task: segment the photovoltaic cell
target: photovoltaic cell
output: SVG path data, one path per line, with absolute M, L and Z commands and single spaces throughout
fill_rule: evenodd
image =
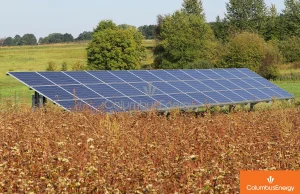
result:
M 86 86 L 90 88 L 94 91 L 104 97 L 109 97 L 107 98 L 115 97 L 124 96 L 124 94 L 122 94 L 118 91 L 108 85 L 104 84 L 97 84 L 95 85 L 88 85 Z
M 12 72 L 9 74 L 18 79 L 29 86 L 49 85 L 55 85 L 55 84 L 46 79 L 40 75 L 34 72 Z
M 172 75 L 178 79 L 182 81 L 191 81 L 195 80 L 195 79 L 182 71 L 174 70 L 167 70 L 165 71 Z
M 170 84 L 174 87 L 175 87 L 181 91 L 185 93 L 196 92 L 198 91 L 194 88 L 190 86 L 184 82 L 178 81 L 175 82 L 169 82 L 169 84 Z
M 124 82 L 141 82 L 142 80 L 136 76 L 135 76 L 128 71 L 111 71 L 111 73 L 122 80 L 125 80 L 123 81 L 122 82 L 126 81 Z
M 97 79 L 86 72 L 79 72 L 75 71 L 77 72 L 63 72 L 66 74 L 79 82 L 83 84 L 95 84 L 104 83 L 98 79 Z
M 161 70 L 153 70 L 148 72 L 150 72 L 151 73 L 155 76 L 159 78 L 160 80 L 165 81 L 178 81 L 180 80 L 175 77 L 166 72 L 167 71 Z
M 144 95 L 144 93 L 135 88 L 129 84 L 125 83 L 122 83 L 118 84 L 109 84 L 109 86 L 110 86 L 115 89 L 115 90 L 120 92 L 127 96 L 135 96 Z
M 144 111 L 153 108 L 161 110 L 166 110 L 172 108 L 193 108 L 199 106 L 233 104 L 254 102 L 269 101 L 273 98 L 280 99 L 289 99 L 294 98 L 294 96 L 253 72 L 245 68 L 235 69 L 217 69 L 195 70 L 174 70 L 110 71 L 48 72 L 9 72 L 8 74 L 14 77 L 50 100 L 68 110 L 76 110 L 86 108 L 96 111 L 113 112 L 119 111 L 140 110 Z
M 211 70 L 198 70 L 198 72 L 199 72 L 207 77 L 209 77 L 209 78 L 214 80 L 217 79 L 223 79 L 223 77 L 222 77 L 216 73 Z
M 129 71 L 133 74 L 138 77 L 147 82 L 150 82 L 161 81 L 160 79 L 147 71 L 143 70 L 141 71 Z
M 194 78 L 196 80 L 205 80 L 210 79 L 210 78 L 203 74 L 195 70 L 181 70 L 184 72 L 189 75 L 189 76 Z
M 108 72 L 110 71 L 88 71 L 89 75 L 90 73 L 91 75 L 105 83 L 123 83 L 123 81 L 119 78 L 110 73 Z
M 39 91 L 42 95 L 46 96 L 54 101 L 63 100 L 72 100 L 78 98 L 72 94 L 66 91 L 60 87 L 56 86 L 39 86 L 37 87 L 33 87 L 34 90 Z
M 100 98 L 102 97 L 90 89 L 85 86 L 81 85 L 67 85 L 65 86 L 61 86 L 61 87 L 69 92 L 75 96 L 81 99 L 90 98 Z
M 65 84 L 63 85 L 69 84 L 67 85 L 74 84 L 81 84 L 77 81 L 76 81 L 68 76 L 61 72 L 39 72 L 37 73 L 41 75 L 46 78 L 45 79 L 49 80 L 57 85 L 60 85 Z

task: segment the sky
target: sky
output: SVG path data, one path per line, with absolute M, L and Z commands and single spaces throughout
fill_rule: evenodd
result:
M 181 8 L 182 0 L 107 0 L 24 0 L 0 0 L 0 38 L 12 36 L 13 37 L 17 34 L 22 36 L 27 33 L 33 33 L 37 38 L 46 36 L 51 33 L 71 33 L 76 38 L 82 31 L 92 31 L 101 20 L 111 19 L 117 24 L 129 24 L 138 27 L 144 25 L 156 24 L 156 15 L 170 14 Z M 226 11 L 225 5 L 228 0 L 202 0 L 207 22 L 215 21 L 215 18 L 219 15 L 223 18 Z M 279 13 L 284 7 L 284 0 L 265 0 L 267 5 L 275 4 Z

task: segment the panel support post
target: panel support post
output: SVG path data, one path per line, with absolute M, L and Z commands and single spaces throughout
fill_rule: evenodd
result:
M 254 111 L 254 106 L 258 103 L 250 103 L 250 110 L 248 111 Z
M 37 108 L 41 108 L 46 104 L 47 100 L 44 96 L 40 95 L 38 92 L 34 92 L 36 93 L 32 96 L 32 107 L 33 109 Z

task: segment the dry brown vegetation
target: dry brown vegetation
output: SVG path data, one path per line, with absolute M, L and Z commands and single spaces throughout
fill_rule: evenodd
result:
M 0 113 L 0 193 L 17 193 L 146 193 L 239 193 L 239 170 L 300 170 L 300 108 L 273 111 L 241 112 L 226 114 L 206 115 L 202 117 L 197 117 L 190 115 L 182 115 L 175 111 L 168 117 L 160 116 L 154 112 L 147 114 L 143 113 L 106 115 L 93 114 L 85 112 L 79 113 L 63 112 L 55 109 L 31 111 L 31 109 L 24 108 L 20 110 L 8 110 Z

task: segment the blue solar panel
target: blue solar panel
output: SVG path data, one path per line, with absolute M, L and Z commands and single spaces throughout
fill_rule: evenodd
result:
M 157 101 L 163 106 L 167 107 L 168 108 L 179 108 L 184 107 L 184 105 L 175 99 L 168 95 L 155 95 L 151 97 L 153 98 Z
M 121 82 L 141 82 L 142 80 L 128 71 L 111 71 L 111 73 L 122 80 L 124 80 Z
M 100 98 L 102 97 L 90 89 L 85 86 L 81 85 L 67 85 L 65 86 L 61 86 L 61 87 L 69 92 L 75 96 L 82 99 L 87 98 L 87 99 L 90 98 Z
M 99 110 L 101 112 L 119 112 L 123 111 L 122 108 L 115 104 L 111 101 L 106 99 L 102 99 L 102 98 L 100 99 L 90 99 L 85 101 L 87 104 L 93 107 L 97 110 Z
M 243 79 L 243 81 L 250 85 L 254 88 L 264 88 L 265 86 L 256 81 L 252 79 Z
M 191 86 L 190 86 L 187 84 L 183 82 L 179 82 L 180 81 L 176 82 L 169 82 L 169 84 L 170 84 L 174 87 L 175 87 L 181 91 L 185 93 L 196 92 L 197 92 L 197 90 Z
M 238 78 L 242 79 L 243 78 L 249 78 L 249 76 L 248 76 L 242 72 L 238 69 L 226 69 L 226 71 L 235 76 Z
M 203 93 L 213 99 L 219 103 L 232 103 L 233 101 L 234 100 L 230 100 L 229 98 L 227 98 L 221 94 L 217 92 L 203 92 Z
M 66 84 L 64 85 L 76 84 L 80 84 L 79 82 L 73 79 L 61 72 L 37 72 L 41 75 L 45 77 L 45 79 L 46 79 L 56 84 L 57 85 L 61 85 Z
M 175 93 L 180 93 L 180 91 L 169 84 L 165 82 L 154 82 L 153 85 L 154 86 L 160 90 L 168 94 Z
M 198 92 L 200 93 L 198 93 L 189 93 L 189 96 L 193 97 L 195 99 L 200 103 L 204 105 L 215 104 L 218 102 L 208 96 L 203 94 L 203 93 Z
M 228 99 L 230 99 L 234 101 L 234 102 L 238 101 L 240 102 L 244 101 L 248 101 L 245 99 L 241 96 L 240 96 L 232 91 L 220 91 L 219 93 L 224 96 Z
M 263 78 L 253 78 L 253 79 L 266 87 L 278 87 L 276 85 Z
M 234 104 L 250 102 L 270 101 L 272 98 L 283 99 L 287 99 L 294 98 L 294 96 L 253 72 L 247 69 L 243 68 L 241 69 L 225 69 L 191 70 L 146 70 L 138 71 L 134 70 L 130 71 L 92 71 L 70 72 L 9 72 L 8 74 L 14 77 L 27 85 L 37 92 L 68 110 L 72 109 L 77 102 L 77 109 L 87 108 L 107 112 L 138 110 L 147 110 L 152 108 L 164 110 L 172 108 L 185 108 L 212 105 Z
M 90 73 L 91 75 L 105 83 L 123 83 L 123 81 L 109 72 L 110 71 L 88 71 L 89 75 Z
M 182 71 L 178 70 L 167 70 L 165 71 L 172 75 L 178 79 L 182 81 L 191 81 L 195 80 L 195 79 Z
M 254 95 L 244 90 L 234 90 L 234 94 L 235 93 L 240 96 L 247 100 L 248 101 L 254 101 L 258 100 Z
M 202 103 L 200 102 L 199 102 L 195 99 L 190 96 L 189 96 L 186 94 L 171 94 L 170 96 L 172 97 L 183 104 L 185 107 L 189 107 L 199 105 Z
M 250 69 L 245 68 L 241 68 L 240 70 L 239 68 L 239 71 L 252 78 L 258 77 L 262 77 L 252 71 L 248 70 Z
M 124 94 L 122 94 L 118 91 L 111 87 L 105 84 L 98 84 L 94 85 L 87 85 L 88 87 L 97 93 L 105 97 L 113 97 L 124 96 Z
M 248 89 L 247 92 L 251 93 L 254 97 L 256 100 L 266 100 L 271 98 L 271 97 L 265 94 L 258 89 Z
M 153 87 L 153 83 L 149 82 L 150 83 L 142 82 L 140 83 L 131 83 L 131 85 L 141 91 L 150 96 L 155 95 L 163 94 L 165 93 L 161 91 L 154 86 Z
M 283 96 L 276 92 L 271 89 L 267 88 L 264 88 L 263 91 L 264 93 L 273 98 L 275 98 L 279 99 L 283 97 Z
M 216 82 L 217 81 L 211 80 L 204 80 L 200 82 L 207 86 L 211 88 L 216 91 L 227 90 L 226 88 Z
M 286 98 L 293 98 L 295 97 L 291 94 L 280 88 L 276 87 L 277 88 L 271 88 L 272 90 L 281 95 L 285 97 Z
M 155 76 L 159 78 L 160 80 L 167 81 L 179 81 L 179 79 L 178 79 L 174 76 L 173 76 L 165 71 L 163 70 L 153 70 L 148 72 L 152 73 L 154 76 Z
M 193 70 L 181 70 L 190 76 L 191 77 L 192 77 L 197 80 L 203 80 L 210 79 L 210 78 L 203 74 L 197 71 Z
M 222 78 L 228 79 L 232 79 L 237 78 L 237 77 L 227 71 L 228 70 L 222 69 L 215 69 L 211 71 L 213 71 L 213 72 L 218 74 L 222 76 Z
M 204 84 L 198 81 L 186 81 L 185 83 L 189 85 L 197 90 L 201 92 L 206 91 L 210 91 L 213 89 Z
M 160 79 L 147 71 L 143 70 L 141 71 L 130 71 L 131 73 L 145 81 L 149 82 L 160 81 L 161 81 Z
M 66 74 L 70 76 L 74 79 L 83 84 L 94 84 L 103 83 L 103 82 L 87 73 L 88 72 L 63 72 Z
M 218 79 L 222 79 L 224 78 L 211 70 L 198 70 L 198 72 L 199 72 L 207 77 L 211 78 L 209 79 L 215 79 L 213 80 Z
M 12 72 L 9 74 L 18 79 L 29 86 L 47 85 L 55 85 L 55 84 L 46 79 L 40 75 L 34 72 Z
M 145 94 L 141 91 L 140 91 L 129 84 L 125 83 L 121 83 L 119 84 L 109 84 L 109 86 L 110 86 L 116 90 L 127 96 L 136 96 L 143 95 Z
M 233 90 L 240 89 L 242 88 L 238 86 L 232 82 L 227 80 L 216 80 L 217 83 L 220 84 L 228 89 Z
M 241 79 L 230 79 L 230 81 L 241 88 L 245 89 L 249 89 L 254 87 L 245 82 Z
M 73 94 L 68 92 L 60 87 L 56 86 L 40 86 L 36 87 L 33 87 L 33 89 L 39 91 L 42 95 L 47 97 L 54 101 L 61 100 L 72 100 L 76 98 Z

